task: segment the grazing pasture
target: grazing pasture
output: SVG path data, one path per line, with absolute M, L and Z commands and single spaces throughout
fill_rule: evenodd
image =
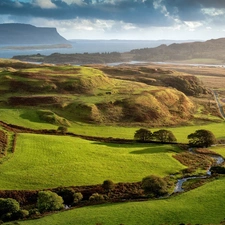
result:
M 4 64 L 0 70 L 0 120 L 7 123 L 34 129 L 51 129 L 56 130 L 61 126 L 65 125 L 68 132 L 80 135 L 100 137 L 108 137 L 128 139 L 133 139 L 136 130 L 146 128 L 153 132 L 163 128 L 172 131 L 179 143 L 188 143 L 187 135 L 201 129 L 210 130 L 219 139 L 225 139 L 225 123 L 219 116 L 218 107 L 212 94 L 202 83 L 208 88 L 217 90 L 221 104 L 224 99 L 224 68 L 216 68 L 184 67 L 177 72 L 171 70 L 172 67 L 167 65 L 164 69 L 150 66 L 142 67 L 137 66 L 122 68 L 114 68 L 106 67 L 102 70 L 89 67 L 75 67 L 67 65 L 55 66 L 10 63 Z M 182 152 L 177 145 L 170 145 L 139 143 L 123 144 L 92 141 L 70 136 L 17 133 L 16 142 L 12 142 L 13 132 L 8 130 L 9 140 L 8 153 L 1 159 L 0 170 L 0 190 L 39 190 L 49 188 L 73 186 L 102 184 L 104 180 L 111 180 L 115 183 L 122 182 L 136 182 L 151 174 L 162 177 L 174 174 L 179 176 L 186 167 L 172 156 Z M 221 176 L 216 179 L 207 179 L 205 185 L 185 193 L 167 198 L 148 201 L 110 204 L 110 203 L 80 208 L 47 216 L 39 220 L 25 221 L 17 221 L 22 225 L 45 224 L 70 225 L 83 224 L 87 225 L 122 224 L 127 225 L 142 224 L 219 224 L 225 217 L 223 213 L 225 198 L 225 178 Z M 209 148 L 225 157 L 224 145 Z M 16 144 L 14 152 L 10 151 L 12 143 Z M 111 71 L 111 75 L 105 75 L 107 71 Z
M 96 124 L 90 124 L 79 122 L 73 121 L 68 129 L 68 131 L 83 135 L 101 137 L 111 137 L 118 138 L 133 139 L 135 131 L 140 128 L 132 126 L 123 126 Z M 6 109 L 0 109 L 0 119 L 8 123 L 26 127 L 34 129 L 57 129 L 58 126 L 46 122 L 40 119 L 36 110 L 32 109 L 15 109 L 10 108 Z M 199 129 L 206 129 L 212 131 L 217 138 L 221 139 L 225 139 L 224 128 L 225 130 L 225 122 L 215 123 L 202 124 L 189 126 L 163 127 L 151 128 L 145 127 L 153 132 L 162 128 L 167 129 L 172 131 L 177 139 L 178 142 L 186 143 L 188 142 L 187 137 L 189 134 L 194 132 Z
M 15 152 L 11 157 L 0 166 L 1 171 L 0 176 L 0 189 L 39 189 L 56 187 L 61 186 L 72 186 L 96 184 L 101 184 L 105 179 L 110 179 L 116 182 L 130 182 L 141 181 L 143 177 L 152 174 L 163 176 L 176 173 L 185 168 L 171 156 L 180 150 L 176 146 L 166 145 L 142 144 L 108 144 L 85 140 L 78 138 L 63 136 L 40 135 L 34 134 L 19 134 L 17 140 Z

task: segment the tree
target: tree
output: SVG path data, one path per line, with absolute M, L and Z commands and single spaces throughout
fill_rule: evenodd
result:
M 37 204 L 38 208 L 41 213 L 44 212 L 50 211 L 59 210 L 63 208 L 64 208 L 63 201 L 62 197 L 53 192 L 49 191 L 41 191 L 38 193 L 38 197 Z
M 168 193 L 167 186 L 167 184 L 165 180 L 160 177 L 158 177 L 154 175 L 150 175 L 142 179 L 142 187 L 144 190 L 146 194 L 151 194 L 155 196 L 159 196 L 164 195 Z
M 208 147 L 216 143 L 216 139 L 214 135 L 211 131 L 202 129 L 201 130 L 197 130 L 193 133 L 189 134 L 187 138 L 189 139 L 189 145 L 192 147 Z
M 160 130 L 156 131 L 155 131 L 152 136 L 153 136 L 153 138 L 161 142 L 176 142 L 177 140 L 173 133 L 171 131 L 163 129 Z
M 102 185 L 103 188 L 108 192 L 114 188 L 114 184 L 112 180 L 105 180 Z
M 152 132 L 147 129 L 143 128 L 140 128 L 140 129 L 136 131 L 134 135 L 134 139 L 141 141 L 144 141 L 151 140 L 152 134 Z

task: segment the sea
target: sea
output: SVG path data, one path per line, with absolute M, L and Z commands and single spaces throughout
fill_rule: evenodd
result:
M 81 39 L 83 40 L 70 40 L 71 48 L 65 48 L 43 49 L 21 50 L 9 50 L 3 49 L 8 46 L 2 45 L 0 43 L 0 58 L 12 58 L 13 56 L 20 55 L 26 55 L 37 54 L 50 55 L 54 53 L 68 54 L 83 53 L 101 53 L 118 52 L 122 53 L 123 52 L 128 52 L 134 49 L 153 48 L 158 46 L 164 44 L 168 45 L 174 43 L 182 43 L 186 41 L 163 40 L 85 40 Z

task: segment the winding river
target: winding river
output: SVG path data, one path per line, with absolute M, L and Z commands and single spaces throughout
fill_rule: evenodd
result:
M 177 182 L 173 193 L 185 192 L 184 191 L 184 189 L 182 187 L 183 183 L 189 180 L 194 179 L 204 179 L 210 176 L 211 176 L 211 170 L 210 172 L 211 167 L 207 170 L 206 175 L 202 176 L 198 176 L 190 177 L 180 179 L 179 178 Z M 221 156 L 215 155 L 211 155 L 209 156 L 213 158 L 214 160 L 215 158 L 215 164 L 217 165 L 221 165 L 224 161 L 224 160 Z

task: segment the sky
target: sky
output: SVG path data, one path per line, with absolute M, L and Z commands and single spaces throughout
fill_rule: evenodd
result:
M 60 34 L 67 39 L 113 39 L 136 40 L 207 40 L 225 37 L 225 0 L 0 0 L 0 23 L 25 23 L 40 27 L 55 27 Z

